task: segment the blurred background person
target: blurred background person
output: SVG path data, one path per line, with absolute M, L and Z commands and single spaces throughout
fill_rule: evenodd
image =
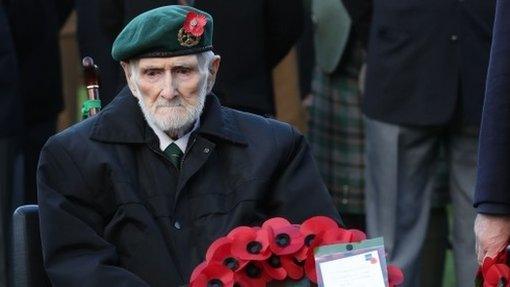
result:
M 59 31 L 73 8 L 73 2 L 64 0 L 5 0 L 8 5 L 8 11 L 13 40 L 18 62 L 20 83 L 18 92 L 22 102 L 23 127 L 21 132 L 25 171 L 24 178 L 25 190 L 24 203 L 36 203 L 36 171 L 40 150 L 49 137 L 56 132 L 58 114 L 63 108 L 62 80 L 59 41 Z
M 364 181 L 364 131 L 361 107 L 365 73 L 364 65 L 366 57 L 372 10 L 372 0 L 314 0 L 312 5 L 315 42 L 315 53 L 317 66 L 314 70 L 314 80 L 310 105 L 310 121 L 308 138 L 323 178 L 334 199 L 346 226 L 365 230 Z M 447 176 L 443 161 L 438 169 L 437 185 L 434 189 L 433 205 L 427 238 L 424 247 L 421 268 L 423 272 L 422 280 L 423 286 L 441 286 L 447 242 L 447 221 L 445 215 L 445 205 L 447 198 L 445 191 Z M 306 53 L 302 58 L 310 58 Z
M 175 4 L 190 5 L 210 13 L 215 20 L 214 50 L 222 56 L 222 73 L 217 80 L 214 92 L 220 99 L 223 105 L 237 109 L 265 116 L 275 117 L 276 111 L 273 89 L 272 71 L 276 66 L 289 52 L 301 34 L 303 23 L 303 8 L 300 1 L 287 0 L 271 1 L 260 1 L 240 0 L 236 1 L 208 0 L 170 0 L 148 1 L 100 0 L 98 12 L 101 32 L 112 42 L 122 26 L 139 14 L 156 7 Z M 82 42 L 89 42 L 86 38 L 93 37 L 92 32 L 89 37 L 84 36 Z M 106 76 L 110 79 L 116 77 Z
M 370 237 L 383 235 L 390 262 L 401 267 L 406 275 L 405 286 L 420 286 L 419 279 L 420 253 L 422 249 L 429 217 L 432 191 L 437 184 L 436 170 L 441 147 L 445 149 L 449 175 L 449 187 L 453 210 L 453 223 L 452 238 L 457 286 L 472 286 L 477 264 L 474 254 L 474 238 L 472 228 L 475 214 L 471 207 L 475 184 L 477 138 L 491 37 L 495 0 L 448 0 L 418 1 L 374 0 L 373 19 L 368 51 L 366 89 L 364 97 L 364 111 L 366 115 L 366 192 L 367 231 Z
M 478 214 L 476 219 L 475 230 L 477 241 L 478 259 L 480 263 L 487 256 L 492 258 L 507 247 L 510 237 L 510 195 L 509 191 L 510 157 L 510 0 L 497 0 L 496 17 L 494 25 L 494 34 L 487 80 L 486 96 L 484 104 L 483 119 L 481 129 L 479 151 L 478 174 L 474 205 Z
M 125 84 L 120 67 L 112 58 L 110 53 L 113 42 L 114 36 L 103 32 L 99 17 L 99 13 L 102 0 L 74 0 L 77 17 L 76 26 L 76 34 L 78 43 L 80 58 L 82 59 L 87 56 L 92 57 L 95 63 L 100 69 L 100 78 L 99 93 L 101 97 L 101 103 L 104 108 L 110 102 Z M 139 2 L 146 2 L 144 1 L 136 1 Z
M 364 167 L 363 152 L 364 142 L 363 123 L 361 109 L 361 93 L 359 79 L 362 67 L 365 60 L 372 5 L 372 0 L 313 0 L 312 5 L 312 10 L 315 27 L 315 44 L 316 66 L 314 70 L 310 110 L 310 120 L 308 138 L 323 178 L 340 211 L 345 224 L 351 228 L 365 229 L 363 196 L 364 182 Z
M 0 1 L 0 105 L 2 108 L 0 115 L 0 222 L 1 226 L 0 231 L 0 286 L 4 287 L 8 286 L 9 257 L 11 229 L 11 214 L 20 202 L 22 191 L 22 182 L 21 173 L 22 163 L 20 143 L 20 139 L 22 123 L 22 105 L 21 100 L 17 94 L 19 85 L 17 62 L 9 24 L 5 8 L 4 3 Z

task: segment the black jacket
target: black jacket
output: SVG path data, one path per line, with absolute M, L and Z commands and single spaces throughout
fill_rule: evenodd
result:
M 390 123 L 407 125 L 439 125 L 448 123 L 457 115 L 464 124 L 479 124 L 482 108 L 486 73 L 488 61 L 495 4 L 494 0 L 374 0 L 373 20 L 369 45 L 368 65 L 364 106 L 364 111 L 369 117 Z
M 494 30 L 494 38 L 488 75 L 486 94 L 479 145 L 479 152 L 477 182 L 474 202 L 478 212 L 482 213 L 510 215 L 510 106 L 510 1 L 503 0 L 498 1 L 496 20 Z
M 262 115 L 266 114 L 275 115 L 275 110 L 273 99 L 272 70 L 282 59 L 296 42 L 302 32 L 304 19 L 304 12 L 301 1 L 289 0 L 195 0 L 193 6 L 211 14 L 214 20 L 213 51 L 222 57 L 221 66 L 221 72 L 218 76 L 214 89 L 215 94 L 219 97 L 222 105 L 256 113 Z M 176 0 L 135 1 L 127 0 L 101 0 L 101 6 L 102 12 L 101 16 L 103 29 L 114 38 L 125 24 L 137 15 L 150 9 L 165 5 L 176 4 Z
M 42 241 L 46 268 L 53 286 L 153 286 L 176 286 L 187 283 L 194 267 L 204 259 L 205 251 L 211 242 L 239 225 L 255 225 L 272 216 L 283 216 L 298 224 L 310 216 L 321 214 L 338 219 L 337 212 L 319 176 L 304 138 L 287 124 L 221 107 L 213 95 L 208 96 L 200 127 L 190 138 L 180 175 L 160 151 L 157 138 L 145 121 L 136 100 L 126 88 L 118 97 L 101 113 L 51 138 L 43 149 L 38 172 L 39 199 Z
M 73 1 L 55 0 L 6 0 L 14 44 L 16 50 L 19 67 L 21 85 L 19 91 L 23 102 L 24 122 L 29 126 L 35 123 L 55 118 L 63 108 L 63 95 L 61 77 L 59 38 L 59 32 L 73 6 Z
M 2 107 L 2 113 L 0 113 L 0 138 L 12 136 L 19 133 L 22 125 L 22 119 L 21 115 L 22 107 L 22 103 L 20 98 L 17 93 L 18 77 L 18 72 L 16 58 L 7 17 L 3 6 L 0 1 L 0 86 L 0 107 Z

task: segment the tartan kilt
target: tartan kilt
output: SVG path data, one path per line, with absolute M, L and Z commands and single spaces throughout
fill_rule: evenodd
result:
M 361 110 L 361 95 L 358 85 L 358 78 L 351 73 L 340 73 L 326 74 L 316 68 L 312 85 L 313 100 L 309 110 L 310 116 L 308 138 L 319 169 L 338 209 L 344 213 L 364 214 L 364 131 L 363 118 Z

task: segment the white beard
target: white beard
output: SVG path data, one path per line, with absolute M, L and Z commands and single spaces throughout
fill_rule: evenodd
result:
M 207 93 L 206 81 L 204 81 L 198 93 L 197 103 L 194 106 L 184 102 L 180 95 L 169 100 L 162 98 L 158 98 L 151 106 L 147 106 L 143 100 L 144 97 L 138 88 L 134 94 L 137 99 L 140 107 L 149 125 L 154 126 L 163 131 L 172 137 L 181 137 L 186 131 L 190 129 L 196 120 L 200 117 L 203 110 Z M 162 109 L 165 109 L 164 114 L 160 114 Z

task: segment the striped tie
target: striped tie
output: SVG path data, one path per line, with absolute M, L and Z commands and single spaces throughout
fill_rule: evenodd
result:
M 164 153 L 166 156 L 179 171 L 181 163 L 181 162 L 183 155 L 183 153 L 179 147 L 174 143 L 171 143 L 164 151 Z

